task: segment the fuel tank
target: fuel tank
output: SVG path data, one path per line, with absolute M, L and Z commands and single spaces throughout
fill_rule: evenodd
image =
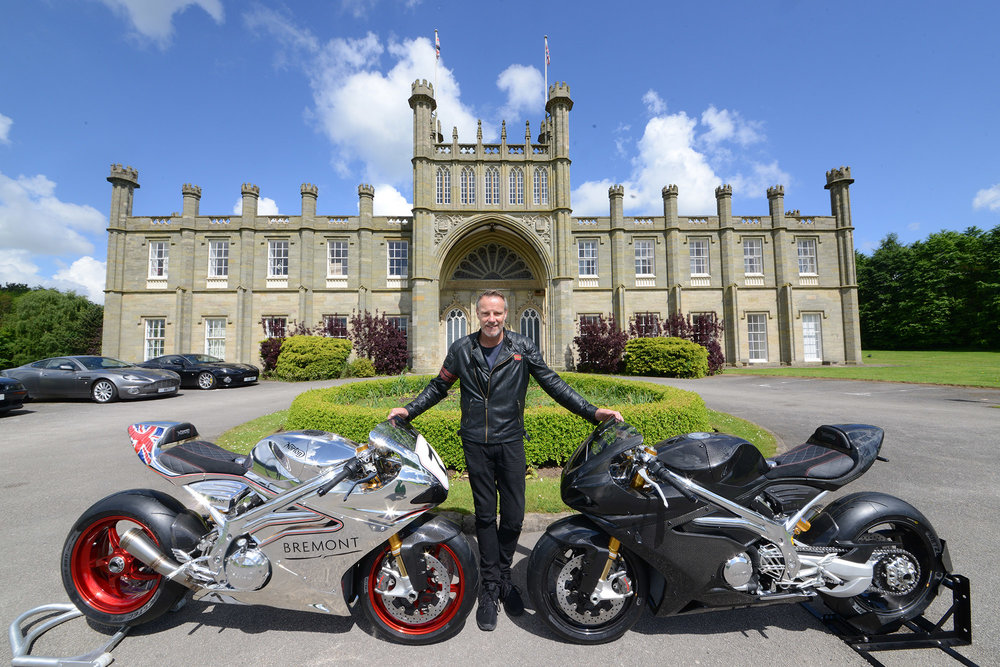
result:
M 731 487 L 744 487 L 763 475 L 768 469 L 767 463 L 757 448 L 748 442 L 735 436 L 718 433 L 699 433 L 695 432 L 678 436 L 656 443 L 657 457 L 672 470 L 700 484 L 708 486 L 724 485 Z
M 305 430 L 278 433 L 268 436 L 257 443 L 251 453 L 256 473 L 284 488 L 290 488 L 310 480 L 334 465 L 354 456 L 358 444 L 334 433 L 316 430 Z

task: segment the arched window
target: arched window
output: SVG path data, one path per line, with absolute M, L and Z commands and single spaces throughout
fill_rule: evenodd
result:
M 517 167 L 510 170 L 509 179 L 509 203 L 513 205 L 520 205 L 524 203 L 524 176 L 521 168 Z
M 533 179 L 533 203 L 537 205 L 548 205 L 548 178 L 546 169 L 539 167 L 534 170 Z
M 461 204 L 475 204 L 476 200 L 475 175 L 472 167 L 466 167 L 462 169 L 460 176 L 461 200 Z
M 495 167 L 488 167 L 485 173 L 485 204 L 490 205 L 499 205 L 499 170 Z
M 447 346 L 450 347 L 455 342 L 467 334 L 467 319 L 465 314 L 461 309 L 455 308 L 450 311 L 447 317 L 446 323 L 447 327 Z
M 540 318 L 536 310 L 529 308 L 522 313 L 520 319 L 520 325 L 519 329 L 521 334 L 530 338 L 540 350 Z
M 436 203 L 441 204 L 450 204 L 450 169 L 446 167 L 438 167 L 436 175 Z

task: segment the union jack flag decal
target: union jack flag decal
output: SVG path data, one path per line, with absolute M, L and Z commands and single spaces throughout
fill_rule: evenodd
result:
M 144 464 L 149 465 L 152 463 L 152 451 L 162 438 L 167 428 L 161 426 L 142 424 L 134 424 L 128 427 L 128 432 L 135 451 Z

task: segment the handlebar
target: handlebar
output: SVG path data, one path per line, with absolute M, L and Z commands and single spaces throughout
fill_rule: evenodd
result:
M 646 468 L 656 479 L 672 486 L 687 499 L 692 502 L 697 502 L 697 496 L 674 479 L 666 466 L 659 460 L 654 458 L 646 463 Z
M 359 475 L 364 472 L 364 468 L 360 461 L 356 458 L 352 458 L 345 464 L 344 469 L 329 481 L 320 486 L 316 493 L 320 497 L 324 496 L 341 482 L 346 479 L 352 476 Z

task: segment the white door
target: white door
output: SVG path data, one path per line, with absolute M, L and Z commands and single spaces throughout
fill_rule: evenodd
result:
M 808 362 L 822 361 L 822 342 L 821 315 L 817 313 L 802 314 L 803 347 L 804 349 L 804 360 Z

